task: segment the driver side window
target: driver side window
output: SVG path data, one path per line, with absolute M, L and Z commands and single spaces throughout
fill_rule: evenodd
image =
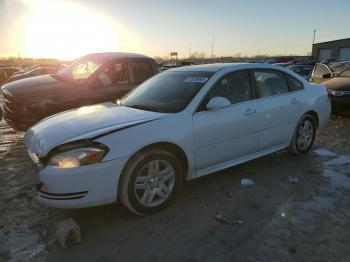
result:
M 109 65 L 99 74 L 98 79 L 100 81 L 101 85 L 105 87 L 118 85 L 123 84 L 127 84 L 128 82 L 126 67 L 124 63 L 114 63 Z
M 240 71 L 238 72 L 230 73 L 221 78 L 213 87 L 208 94 L 208 101 L 214 97 L 222 97 L 226 98 L 233 104 L 244 102 L 250 100 L 252 96 L 250 83 L 249 76 L 247 71 Z
M 223 97 L 229 100 L 231 104 L 235 104 L 251 100 L 252 98 L 252 91 L 248 71 L 245 70 L 241 71 L 230 73 L 224 76 L 219 80 L 215 84 L 210 90 L 198 110 L 199 111 L 206 111 L 206 106 L 211 99 L 215 97 Z

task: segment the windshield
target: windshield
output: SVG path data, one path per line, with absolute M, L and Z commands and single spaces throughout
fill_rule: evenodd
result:
M 85 57 L 77 60 L 57 73 L 60 76 L 66 79 L 76 81 L 82 81 L 88 79 L 101 65 L 103 63 L 94 58 L 89 57 Z
M 174 113 L 182 111 L 199 91 L 213 74 L 212 72 L 164 72 L 153 77 L 136 88 L 136 89 L 119 103 L 125 106 L 132 107 L 150 111 Z

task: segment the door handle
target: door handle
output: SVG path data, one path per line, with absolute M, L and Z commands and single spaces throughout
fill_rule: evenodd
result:
M 299 100 L 297 98 L 293 98 L 293 100 L 292 98 L 290 102 L 291 104 L 295 104 L 299 103 Z
M 249 115 L 253 114 L 257 112 L 256 109 L 251 109 L 250 108 L 246 109 L 246 111 L 244 113 L 244 115 Z

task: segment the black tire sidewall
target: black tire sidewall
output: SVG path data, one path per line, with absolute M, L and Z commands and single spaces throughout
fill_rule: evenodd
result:
M 302 119 L 298 124 L 297 128 L 295 132 L 295 136 L 294 140 L 295 146 L 296 149 L 299 154 L 304 154 L 308 152 L 311 148 L 313 146 L 316 135 L 316 127 L 314 119 L 311 116 L 307 115 L 302 118 Z M 310 144 L 307 149 L 303 150 L 302 150 L 298 147 L 297 140 L 297 136 L 299 127 L 300 127 L 305 120 L 310 120 L 311 123 L 313 127 L 313 135 L 312 140 Z
M 182 170 L 179 162 L 176 157 L 169 153 L 168 154 L 164 153 L 150 152 L 138 163 L 135 166 L 131 171 L 132 173 L 128 182 L 128 187 L 127 191 L 129 202 L 133 209 L 139 213 L 144 214 L 149 214 L 157 212 L 161 210 L 167 206 L 176 196 L 178 192 L 182 182 Z M 146 164 L 151 161 L 157 159 L 164 160 L 170 163 L 175 171 L 175 184 L 173 190 L 167 200 L 157 206 L 151 207 L 146 207 L 139 203 L 135 195 L 135 180 L 138 173 L 144 166 Z

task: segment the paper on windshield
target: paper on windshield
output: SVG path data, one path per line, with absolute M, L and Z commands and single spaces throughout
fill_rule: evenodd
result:
M 189 83 L 204 83 L 209 79 L 205 77 L 189 77 L 187 78 L 186 78 L 184 82 Z

